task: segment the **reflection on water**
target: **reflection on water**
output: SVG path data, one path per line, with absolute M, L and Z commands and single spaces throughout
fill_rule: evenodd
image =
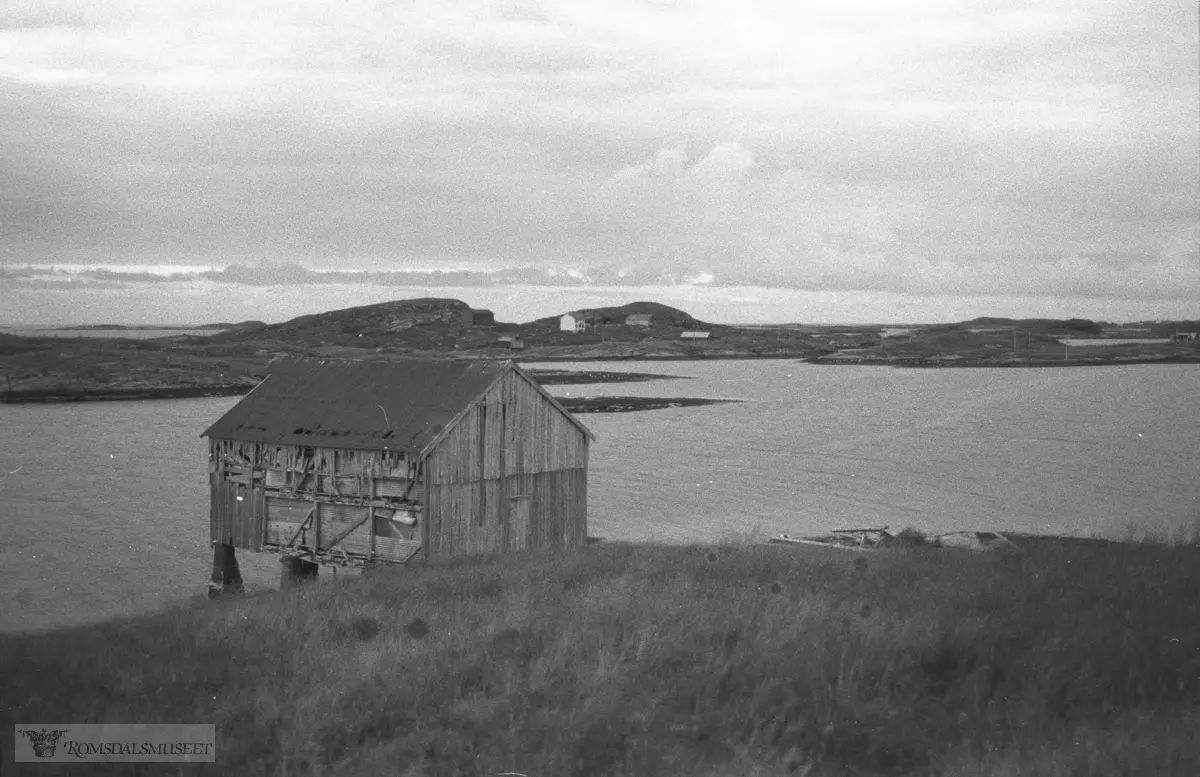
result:
M 1200 414 L 1194 412 L 1198 365 L 990 370 L 900 370 L 872 367 L 820 367 L 776 360 L 747 361 L 581 364 L 570 367 L 676 374 L 695 380 L 550 387 L 558 395 L 696 396 L 743 399 L 744 403 L 621 414 L 588 414 L 581 418 L 598 436 L 591 455 L 589 533 L 610 538 L 675 542 L 714 541 L 733 535 L 798 533 L 863 524 L 932 529 L 983 528 L 1085 534 L 1182 525 L 1200 515 L 1195 473 L 1200 467 Z M 227 398 L 0 407 L 0 499 L 8 538 L 0 553 L 5 573 L 0 591 L 0 630 L 21 630 L 134 613 L 204 593 L 209 573 L 207 480 L 201 431 L 238 400 Z M 239 556 L 249 590 L 278 585 L 277 557 L 244 553 Z

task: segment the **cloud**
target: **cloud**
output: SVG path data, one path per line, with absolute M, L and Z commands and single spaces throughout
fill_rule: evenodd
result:
M 148 285 L 193 286 L 215 284 L 240 290 L 256 288 L 355 286 L 383 289 L 495 289 L 504 288 L 644 291 L 649 296 L 667 289 L 700 288 L 714 289 L 771 288 L 800 292 L 891 293 L 922 297 L 934 295 L 997 299 L 1014 295 L 1029 299 L 1062 297 L 1077 300 L 1182 300 L 1193 304 L 1200 295 L 1200 252 L 1194 249 L 1167 262 L 1138 257 L 1076 256 L 1019 264 L 1005 262 L 961 263 L 906 255 L 893 260 L 876 253 L 849 251 L 815 241 L 811 250 L 823 253 L 824 261 L 738 271 L 700 269 L 682 265 L 672 268 L 610 264 L 499 267 L 486 270 L 459 268 L 428 268 L 409 270 L 317 270 L 295 263 L 262 262 L 214 268 L 46 266 L 0 267 L 0 280 L 13 289 L 131 288 Z
M 462 274 L 461 284 L 703 282 L 718 288 L 750 283 L 786 288 L 992 294 L 1194 295 L 1200 172 L 1196 10 L 1167 1 L 858 0 L 833 5 L 712 0 L 682 3 L 582 0 L 274 2 L 270 0 L 38 2 L 19 0 L 0 13 L 0 151 L 0 263 L 187 262 L 228 268 L 202 280 L 217 283 L 399 283 L 416 269 L 441 266 Z

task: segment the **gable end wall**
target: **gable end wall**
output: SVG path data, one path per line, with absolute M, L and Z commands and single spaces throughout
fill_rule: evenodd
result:
M 545 547 L 574 547 L 582 545 L 586 536 L 586 509 L 588 437 L 528 382 L 514 372 L 509 372 L 477 402 L 427 456 L 425 471 L 429 488 L 427 511 L 429 523 L 428 556 L 439 556 Z

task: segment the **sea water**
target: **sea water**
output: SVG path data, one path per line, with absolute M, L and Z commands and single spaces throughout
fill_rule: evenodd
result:
M 589 461 L 589 534 L 619 540 L 677 543 L 759 540 L 780 532 L 798 534 L 858 526 L 913 527 L 926 530 L 983 529 L 1088 535 L 1167 534 L 1200 520 L 1200 413 L 1195 412 L 1200 365 L 990 369 L 899 369 L 857 366 L 813 366 L 787 360 L 556 364 L 546 366 L 680 375 L 680 380 L 550 387 L 559 396 L 692 396 L 740 400 L 736 403 L 629 413 L 580 415 L 597 436 Z M 222 398 L 38 405 L 0 405 L 0 519 L 7 535 L 0 551 L 0 631 L 26 631 L 136 614 L 204 594 L 211 569 L 206 449 L 200 433 L 238 400 Z M 238 556 L 249 591 L 276 587 L 280 575 L 276 556 L 244 552 Z

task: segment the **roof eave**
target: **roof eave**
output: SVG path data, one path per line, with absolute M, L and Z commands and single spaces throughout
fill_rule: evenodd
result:
M 494 388 L 505 376 L 511 370 L 525 380 L 586 436 L 593 441 L 597 440 L 595 434 L 560 403 L 535 380 L 526 373 L 512 360 L 504 360 L 506 369 L 481 392 L 479 396 L 484 396 Z M 469 404 L 448 423 L 443 430 L 428 443 L 420 453 L 421 456 L 427 455 L 454 429 L 471 410 L 472 403 Z
M 573 414 L 568 410 L 551 394 L 540 384 L 530 376 L 514 362 L 509 361 L 510 367 L 519 375 L 531 385 L 572 423 L 592 441 L 597 440 L 596 435 Z
M 248 392 L 241 397 L 237 403 L 199 435 L 202 438 L 209 437 L 213 428 L 220 424 L 223 419 L 247 397 L 255 391 L 272 377 L 269 374 L 261 380 Z
M 425 456 L 437 446 L 462 420 L 468 414 L 479 397 L 484 396 L 494 388 L 504 377 L 507 370 L 504 370 L 486 386 L 475 399 L 467 403 L 461 411 L 455 415 L 435 437 L 420 450 L 420 455 Z M 505 360 L 506 367 L 515 367 L 514 363 L 510 360 Z

